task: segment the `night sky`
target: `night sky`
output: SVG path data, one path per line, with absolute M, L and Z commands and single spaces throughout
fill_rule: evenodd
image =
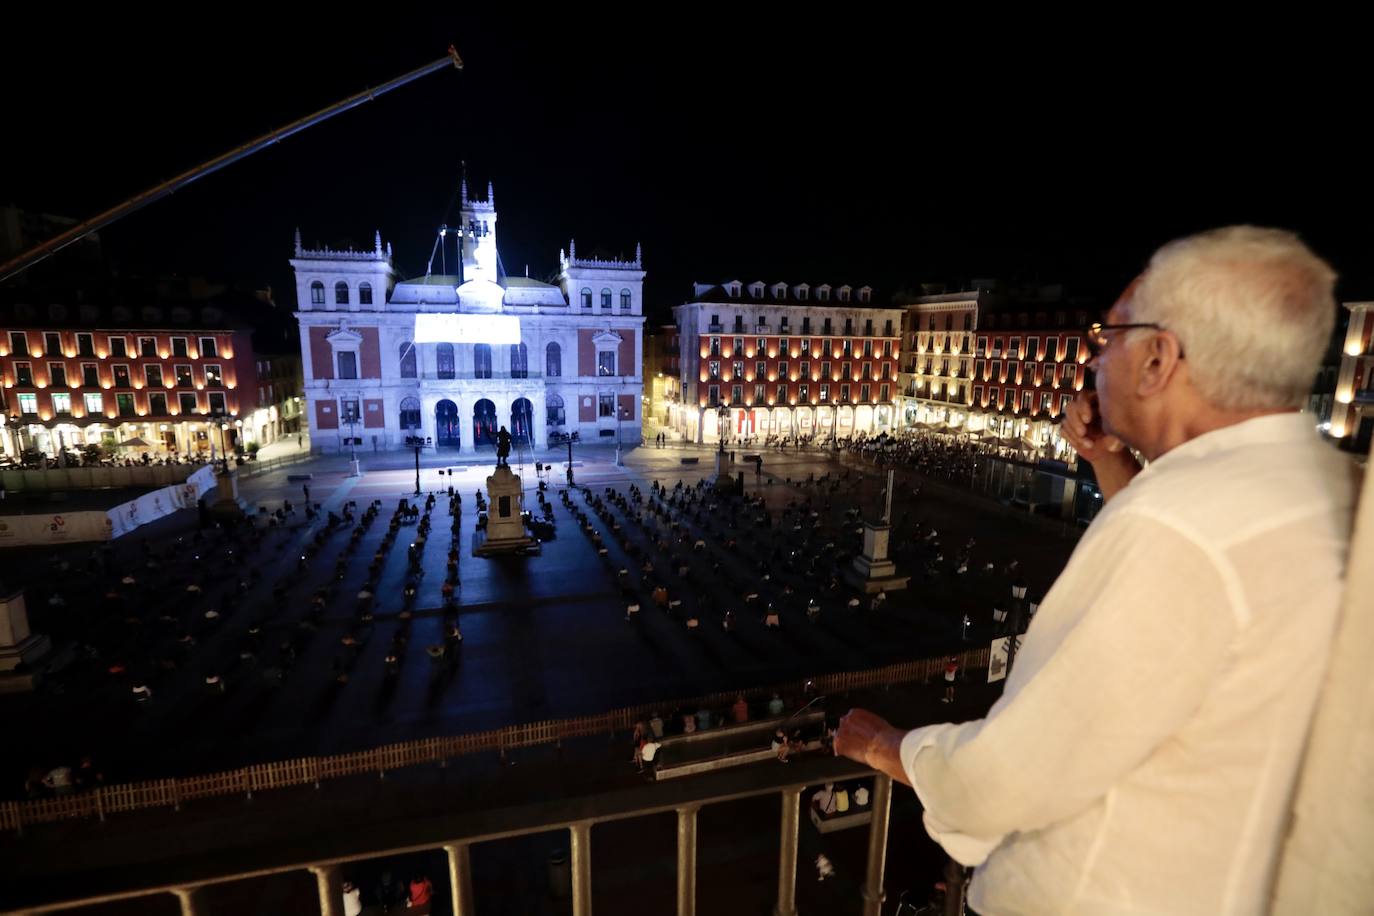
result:
M 476 17 L 454 5 L 450 14 L 320 5 L 314 15 L 348 24 L 291 23 L 270 7 L 233 22 L 229 8 L 193 8 L 204 20 L 83 13 L 13 24 L 0 62 L 7 91 L 0 202 L 84 217 L 253 137 L 443 55 L 455 41 L 468 67 L 435 74 L 242 162 L 104 231 L 104 249 L 122 272 L 202 274 L 251 288 L 272 284 L 280 304 L 295 305 L 288 263 L 294 227 L 308 243 L 371 245 L 374 229 L 392 242 L 402 275 L 422 274 L 439 223 L 452 222 L 461 159 L 475 187 L 495 181 L 506 272 L 548 278 L 570 236 L 582 253 L 630 254 L 643 242 L 652 322 L 689 296 L 692 279 L 871 284 L 880 299 L 924 281 L 959 286 L 978 276 L 1053 281 L 1108 300 L 1161 241 L 1209 226 L 1244 221 L 1293 227 L 1337 266 L 1343 298 L 1374 298 L 1374 179 L 1360 135 L 1367 81 L 1335 46 L 1302 60 L 1272 37 L 1238 33 L 1137 41 L 1132 47 L 1044 21 L 1036 38 L 1017 23 L 798 21 L 788 27 L 697 19 L 663 21 L 657 7 L 610 15 L 574 8 L 501 20 Z

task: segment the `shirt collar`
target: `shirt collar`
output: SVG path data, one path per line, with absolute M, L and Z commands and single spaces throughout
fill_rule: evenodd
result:
M 1298 411 L 1292 411 L 1256 417 L 1202 434 L 1176 447 L 1146 466 L 1142 474 L 1153 472 L 1179 463 L 1198 460 L 1214 454 L 1251 446 L 1262 446 L 1313 438 L 1317 435 L 1311 417 Z

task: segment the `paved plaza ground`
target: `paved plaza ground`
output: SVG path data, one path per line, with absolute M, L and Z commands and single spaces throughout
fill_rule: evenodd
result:
M 403 527 L 378 579 L 374 630 L 343 684 L 335 678 L 340 638 L 357 624 L 352 604 L 398 500 L 415 491 L 414 455 L 363 455 L 363 477 L 349 477 L 346 457 L 319 457 L 242 479 L 240 493 L 251 507 L 302 503 L 302 473 L 325 514 L 381 500 L 381 513 L 350 553 L 348 529 L 329 536 L 307 564 L 298 561 L 322 521 L 307 526 L 299 507 L 249 558 L 260 577 L 224 617 L 206 624 L 202 612 L 228 597 L 247 570 L 192 542 L 199 523 L 194 511 L 161 521 L 111 545 L 110 574 L 141 569 L 144 542 L 168 554 L 157 581 L 179 584 L 201 575 L 204 593 L 128 596 L 172 607 L 197 640 L 177 669 L 159 674 L 152 703 L 133 703 L 126 678 L 108 675 L 104 659 L 74 662 L 35 695 L 0 697 L 0 711 L 24 747 L 6 758 L 7 796 L 20 797 L 25 772 L 93 752 L 109 779 L 117 781 L 224 769 L 253 762 L 358 749 L 384 743 L 662 702 L 715 691 L 768 685 L 834 671 L 864 669 L 986 643 L 993 633 L 992 606 L 1005 604 L 1013 558 L 1034 593 L 1047 588 L 1071 551 L 1078 532 L 911 474 L 899 474 L 892 507 L 899 567 L 914 575 L 909 590 L 892 593 L 880 612 L 844 610 L 848 592 L 833 594 L 772 562 L 774 578 L 764 586 L 757 561 L 797 536 L 779 524 L 786 505 L 810 501 L 836 538 L 854 540 L 856 524 L 846 509 L 877 518 L 886 476 L 856 460 L 827 453 L 766 452 L 761 475 L 738 459 L 749 497 L 761 497 L 770 513 L 770 528 L 757 527 L 755 509 L 735 519 L 707 516 L 690 537 L 739 536 L 736 549 L 687 554 L 689 577 L 680 582 L 655 553 L 656 572 L 705 624 L 695 631 L 647 605 L 637 621 L 626 623 L 617 569 L 639 569 L 600 517 L 587 515 L 611 554 L 603 560 L 571 512 L 588 506 L 581 492 L 564 505 L 566 449 L 512 456 L 532 507 L 536 459 L 556 462 L 546 476 L 558 532 L 538 556 L 489 560 L 472 556 L 477 492 L 492 469 L 492 457 L 466 465 L 429 455 L 422 459 L 421 489 L 445 494 L 436 501 L 413 620 L 399 619 L 411 526 Z M 608 446 L 575 448 L 575 482 L 597 494 L 660 482 L 670 489 L 714 476 L 714 453 L 692 446 L 626 450 L 622 468 Z M 0 577 L 28 584 L 34 626 L 63 642 L 80 638 L 46 596 L 82 587 L 91 547 L 73 547 L 59 554 L 18 550 L 0 558 Z M 441 588 L 449 544 L 448 485 L 463 498 L 459 540 L 461 656 L 453 676 L 433 681 L 424 648 L 442 640 Z M 740 582 L 775 588 L 782 579 L 796 582 L 800 601 L 818 592 L 824 610 L 815 624 L 800 613 L 785 614 L 781 631 L 769 631 L 738 596 Z M 274 678 L 270 646 L 299 632 L 312 595 L 326 586 L 335 589 L 288 675 Z M 603 747 L 576 767 L 635 781 L 624 748 L 616 744 L 610 762 Z M 263 625 L 267 649 L 254 666 L 239 665 L 239 650 L 252 624 Z M 400 628 L 409 628 L 399 675 L 389 682 L 382 659 Z M 894 717 L 914 725 L 940 716 L 935 697 L 924 697 Z M 759 855 L 776 857 L 776 820 L 767 817 L 754 844 Z M 651 555 L 648 535 L 612 506 L 631 546 Z M 995 694 L 970 690 L 959 713 L 977 716 Z M 969 574 L 955 575 L 952 558 L 974 537 Z M 909 810 L 893 829 L 919 840 L 919 819 Z M 923 574 L 936 539 L 946 560 L 932 579 Z M 228 692 L 212 693 L 203 686 L 206 672 L 223 674 Z M 718 615 L 730 606 L 737 611 L 737 632 L 723 632 Z M 323 821 L 344 813 L 331 804 L 316 813 Z M 271 602 L 273 587 L 286 589 L 283 603 Z M 212 578 L 220 565 L 231 575 L 220 584 Z M 862 867 L 862 840 L 849 874 Z M 186 819 L 154 830 L 184 830 Z

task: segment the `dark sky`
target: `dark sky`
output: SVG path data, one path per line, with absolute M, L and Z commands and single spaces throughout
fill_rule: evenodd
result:
M 6 92 L 0 202 L 84 217 L 251 138 L 442 55 L 455 41 L 468 67 L 432 75 L 219 173 L 103 232 L 106 250 L 126 270 L 202 273 L 248 286 L 274 285 L 283 303 L 294 304 L 287 258 L 297 224 L 308 243 L 369 245 L 376 228 L 392 243 L 403 274 L 422 273 L 439 223 L 456 220 L 450 205 L 464 158 L 474 184 L 496 183 L 502 259 L 508 272 L 547 276 L 570 236 L 583 252 L 644 250 L 653 318 L 687 297 L 693 278 L 871 284 L 881 297 L 921 281 L 958 284 L 975 277 L 1042 279 L 1107 296 L 1131 277 L 1154 247 L 1173 236 L 1243 220 L 1292 227 L 1336 264 L 1346 299 L 1374 297 L 1374 176 L 1359 133 L 1368 82 L 1329 39 L 1342 29 L 1327 23 L 1320 52 L 1300 58 L 1301 34 L 1201 33 L 1195 22 L 1175 24 L 1189 38 L 1140 36 L 1128 47 L 1102 23 L 798 21 L 786 28 L 703 18 L 663 21 L 656 6 L 618 14 L 570 8 L 502 20 L 473 17 L 452 4 L 450 14 L 385 7 L 316 7 L 313 22 L 290 22 L 269 6 L 233 20 L 66 12 L 11 28 L 0 60 Z M 196 15 L 240 15 L 197 6 Z

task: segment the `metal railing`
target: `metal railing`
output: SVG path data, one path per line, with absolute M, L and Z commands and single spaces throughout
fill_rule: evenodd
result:
M 664 700 L 577 718 L 532 722 L 482 732 L 426 738 L 330 756 L 301 758 L 257 764 L 229 771 L 104 786 L 80 794 L 0 804 L 0 830 L 22 833 L 25 826 L 77 818 L 106 818 L 109 814 L 159 808 L 178 809 L 184 801 L 241 794 L 251 798 L 257 792 L 312 785 L 318 788 L 323 780 L 360 775 L 380 775 L 405 767 L 444 763 L 451 758 L 492 751 L 504 757 L 510 750 L 554 744 L 578 738 L 628 731 L 666 705 Z M 725 708 L 739 696 L 758 701 L 779 694 L 800 695 L 809 689 L 820 696 L 906 683 L 926 682 L 941 675 L 949 655 L 943 655 L 862 671 L 839 672 L 781 685 L 726 691 L 672 702 L 670 706 Z M 958 655 L 961 671 L 988 667 L 989 648 L 966 650 Z
M 254 477 L 284 467 L 310 460 L 314 457 L 311 450 L 305 449 L 298 454 L 282 456 L 274 458 L 249 461 L 236 468 L 240 479 Z
M 676 811 L 676 913 L 680 916 L 696 916 L 697 815 L 704 806 L 775 794 L 781 795 L 776 915 L 797 916 L 796 894 L 801 796 L 810 783 L 791 783 L 724 793 L 712 791 L 703 784 L 687 787 L 672 803 L 613 809 L 575 820 L 556 819 L 513 826 L 501 831 L 460 835 L 435 843 L 418 843 L 399 847 L 381 845 L 341 857 L 292 863 L 288 865 L 220 874 L 191 884 L 170 884 L 41 904 L 9 912 L 31 916 L 74 908 L 170 894 L 177 898 L 182 916 L 198 916 L 207 911 L 205 893 L 220 884 L 305 870 L 315 875 L 321 916 L 343 916 L 342 875 L 344 865 L 381 857 L 444 849 L 448 857 L 450 905 L 455 916 L 475 915 L 471 851 L 476 844 L 566 829 L 570 840 L 572 909 L 574 916 L 592 916 L 591 876 L 592 828 L 596 825 Z M 825 775 L 825 781 L 873 778 L 866 868 L 861 890 L 863 916 L 880 916 L 884 896 L 883 883 L 891 809 L 892 779 L 858 764 L 841 763 Z

